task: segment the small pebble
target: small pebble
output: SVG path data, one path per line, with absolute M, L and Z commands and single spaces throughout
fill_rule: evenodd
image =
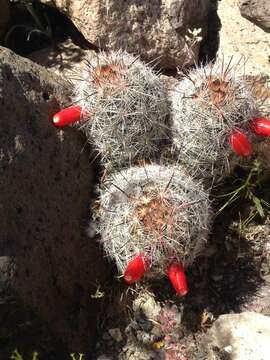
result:
M 147 332 L 151 331 L 151 330 L 153 327 L 153 325 L 151 321 L 149 320 L 148 319 L 144 313 L 140 310 L 135 312 L 135 319 L 137 323 L 141 329 Z
M 115 328 L 113 329 L 109 329 L 108 331 L 110 335 L 115 341 L 120 342 L 123 340 L 122 334 L 119 328 Z
M 233 350 L 231 345 L 227 346 L 224 348 L 224 350 L 227 354 L 228 353 L 232 353 L 232 349 Z
M 111 338 L 110 334 L 107 332 L 105 332 L 102 337 L 103 340 L 110 340 Z

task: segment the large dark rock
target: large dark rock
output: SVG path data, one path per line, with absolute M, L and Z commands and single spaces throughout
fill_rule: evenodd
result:
M 7 22 L 8 24 L 10 14 L 9 7 L 9 1 L 7 0 L 0 0 L 0 10 L 1 8 L 0 15 L 0 41 L 3 40 L 5 29 L 6 31 Z
M 255 24 L 267 32 L 270 32 L 270 1 L 268 0 L 240 0 L 239 4 L 241 15 Z
M 93 187 L 94 175 L 89 159 L 89 151 L 85 145 L 85 141 L 75 129 L 57 130 L 50 122 L 51 116 L 69 101 L 68 97 L 70 90 L 66 84 L 52 73 L 28 60 L 20 57 L 5 48 L 0 48 L 0 187 L 1 191 L 0 206 L 0 256 L 14 256 L 15 274 L 10 279 L 10 283 L 26 304 L 36 310 L 40 317 L 48 322 L 55 334 L 71 347 L 73 351 L 84 351 L 89 345 L 96 326 L 97 306 L 101 302 L 90 298 L 98 284 L 102 284 L 106 271 L 102 258 L 95 241 L 88 238 L 85 231 L 90 215 L 90 204 Z

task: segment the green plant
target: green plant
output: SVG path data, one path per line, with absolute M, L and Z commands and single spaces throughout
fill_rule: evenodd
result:
M 224 194 L 220 195 L 217 195 L 217 199 L 221 199 L 223 203 L 217 212 L 217 216 L 218 215 L 229 206 L 234 204 L 241 205 L 242 202 L 248 203 L 250 206 L 250 210 L 248 216 L 243 220 L 241 220 L 241 228 L 243 228 L 249 224 L 255 217 L 259 216 L 262 218 L 264 218 L 270 210 L 270 204 L 267 199 L 270 197 L 270 191 L 267 185 L 263 180 L 264 170 L 262 164 L 259 160 L 255 160 L 249 168 L 244 177 L 235 177 L 232 182 L 232 186 L 230 186 L 230 190 Z
M 12 354 L 10 358 L 12 360 L 24 360 L 22 356 L 20 354 L 17 349 L 15 349 Z M 38 360 L 38 354 L 39 353 L 35 352 L 32 355 L 32 359 L 30 360 Z
M 104 297 L 105 296 L 105 292 L 101 290 L 101 285 L 97 284 L 99 285 L 96 285 L 96 289 L 95 293 L 93 293 L 89 296 L 93 299 L 100 299 Z
M 76 354 L 75 353 L 71 353 L 70 356 L 71 356 L 71 360 L 84 360 L 84 354 L 80 353 Z
M 10 358 L 12 360 L 24 360 L 24 359 L 20 353 L 19 353 L 17 349 L 15 349 L 12 354 Z M 71 360 L 84 360 L 84 356 L 86 356 L 82 353 L 71 353 L 70 356 Z M 38 353 L 36 352 L 35 351 L 32 355 L 32 356 L 31 360 L 38 360 Z

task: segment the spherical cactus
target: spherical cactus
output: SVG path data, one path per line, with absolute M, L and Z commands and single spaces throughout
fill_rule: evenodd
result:
M 144 64 L 136 57 L 130 55 L 125 52 L 120 52 L 100 53 L 96 59 L 87 61 L 82 77 L 76 88 L 74 102 L 82 108 L 83 118 L 79 123 L 80 129 L 84 131 L 88 139 L 93 142 L 100 154 L 103 163 L 109 168 L 116 168 L 136 163 L 136 160 L 153 158 L 159 151 L 160 145 L 168 136 L 168 126 L 167 122 L 168 108 L 166 91 L 162 82 L 150 67 Z
M 172 93 L 172 111 L 173 143 L 179 154 L 179 160 L 197 177 L 207 181 L 211 180 L 217 181 L 223 179 L 229 169 L 229 158 L 232 154 L 232 150 L 241 156 L 250 156 L 252 148 L 247 136 L 249 129 L 249 123 L 255 112 L 255 101 L 251 86 L 246 83 L 242 76 L 237 75 L 239 64 L 225 66 L 224 62 L 218 60 L 215 64 L 211 63 L 205 67 L 199 67 L 188 73 Z
M 130 283 L 140 278 L 145 271 L 148 275 L 158 277 L 167 274 L 171 277 L 177 277 L 177 282 L 182 280 L 171 272 L 177 263 L 184 267 L 189 266 L 206 245 L 211 216 L 208 194 L 204 191 L 199 183 L 192 180 L 181 168 L 173 166 L 145 165 L 140 167 L 132 167 L 116 174 L 108 180 L 101 192 L 98 230 L 101 234 L 101 241 L 108 257 L 114 260 L 120 272 L 125 275 L 125 280 Z

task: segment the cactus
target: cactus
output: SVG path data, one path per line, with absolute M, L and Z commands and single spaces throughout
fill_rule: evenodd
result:
M 160 145 L 164 139 L 168 139 L 168 127 L 167 122 L 168 108 L 166 91 L 162 82 L 149 66 L 142 63 L 139 59 L 119 50 L 118 52 L 100 53 L 96 59 L 87 61 L 82 77 L 75 90 L 74 102 L 81 107 L 84 119 L 79 122 L 80 129 L 85 132 L 88 139 L 94 143 L 95 148 L 99 151 L 102 161 L 107 169 L 118 168 L 136 163 L 138 159 L 152 159 L 159 151 Z
M 251 147 L 246 135 L 249 130 L 249 122 L 254 115 L 256 106 L 251 86 L 247 84 L 243 78 L 238 75 L 240 63 L 225 66 L 224 62 L 219 59 L 215 64 L 211 63 L 204 67 L 198 67 L 187 74 L 172 93 L 172 131 L 173 143 L 179 155 L 179 160 L 199 178 L 209 181 L 219 181 L 229 172 L 229 157 L 233 155 L 228 138 L 233 134 L 237 141 L 243 142 L 242 151 L 238 151 L 239 146 L 232 149 L 241 156 L 248 156 L 251 152 Z
M 194 182 L 181 168 L 174 166 L 146 165 L 139 167 L 133 167 L 122 171 L 109 178 L 105 184 L 105 188 L 100 190 L 100 198 L 98 230 L 101 235 L 101 241 L 108 257 L 115 261 L 120 273 L 124 273 L 128 263 L 133 266 L 139 266 L 144 270 L 150 269 L 148 274 L 156 276 L 165 275 L 169 265 L 175 262 L 179 262 L 185 267 L 191 265 L 193 260 L 206 245 L 211 215 L 208 194 L 202 190 L 202 186 L 198 182 Z M 145 269 L 142 263 L 142 259 L 140 255 L 144 255 Z

